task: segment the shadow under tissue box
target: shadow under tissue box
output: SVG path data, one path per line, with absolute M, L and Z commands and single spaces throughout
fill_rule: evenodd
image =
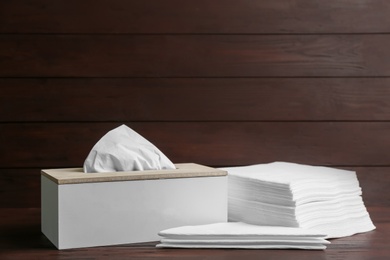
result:
M 176 169 L 166 170 L 156 170 L 85 174 L 82 168 L 73 168 L 42 170 L 41 179 L 42 233 L 59 249 L 90 247 L 156 241 L 160 239 L 157 233 L 162 230 L 179 226 L 204 224 L 227 221 L 227 172 L 197 164 L 189 163 L 187 164 L 176 164 Z

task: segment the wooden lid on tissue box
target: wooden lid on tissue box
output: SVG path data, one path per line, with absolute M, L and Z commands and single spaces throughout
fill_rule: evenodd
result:
M 104 182 L 118 181 L 141 180 L 166 179 L 175 178 L 209 177 L 222 176 L 226 176 L 227 172 L 225 171 L 205 166 L 193 163 L 183 163 L 181 164 L 175 164 L 176 169 L 160 170 L 132 171 L 122 172 L 88 173 L 84 173 L 83 168 L 44 169 L 40 173 L 58 184 L 74 184 L 81 183 Z

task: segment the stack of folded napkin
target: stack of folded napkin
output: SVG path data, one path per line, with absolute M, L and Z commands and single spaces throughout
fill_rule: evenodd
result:
M 242 222 L 258 225 L 294 227 L 310 229 L 323 234 L 328 238 L 342 237 L 369 231 L 375 228 L 365 207 L 361 196 L 362 192 L 355 172 L 324 167 L 303 165 L 283 162 L 273 162 L 275 163 L 238 167 L 221 168 L 228 171 L 228 215 L 229 221 Z
M 300 228 L 261 226 L 253 225 L 240 222 L 232 222 L 228 223 L 222 223 L 194 226 L 186 226 L 169 229 L 159 232 L 159 235 L 163 237 L 157 247 L 168 248 L 172 247 L 177 248 L 230 248 L 253 249 L 324 249 L 329 242 L 324 239 L 325 235 L 312 230 L 307 230 Z

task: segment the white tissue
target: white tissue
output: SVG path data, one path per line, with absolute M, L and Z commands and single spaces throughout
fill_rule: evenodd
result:
M 160 231 L 159 235 L 163 237 L 157 247 L 164 248 L 230 248 L 253 249 L 325 249 L 330 242 L 324 239 L 326 235 L 315 231 L 298 228 L 271 226 L 262 226 L 252 225 L 240 222 L 230 222 L 228 223 L 218 223 L 194 226 L 184 226 Z
M 87 157 L 84 163 L 84 172 L 88 173 L 97 172 L 135 171 L 150 170 L 175 169 L 174 164 L 155 146 L 143 137 L 125 125 L 122 125 L 106 133 L 94 146 Z
M 366 232 L 375 229 L 362 199 L 362 192 L 355 172 L 325 167 L 313 166 L 282 162 L 274 162 L 274 163 L 237 167 L 221 168 L 228 171 L 228 221 L 240 221 L 257 225 L 263 225 L 297 227 L 316 230 L 327 235 L 327 238 L 333 238 L 349 236 L 358 233 Z

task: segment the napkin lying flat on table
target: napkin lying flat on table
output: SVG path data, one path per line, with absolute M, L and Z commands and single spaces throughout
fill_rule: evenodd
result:
M 150 170 L 175 169 L 174 164 L 155 146 L 143 137 L 125 125 L 122 125 L 106 133 L 94 146 L 87 157 L 84 163 L 84 172 L 88 173 L 97 172 L 135 171 L 140 170 Z
M 361 197 L 362 192 L 355 172 L 325 167 L 313 166 L 281 162 L 253 165 L 249 166 L 222 168 L 228 172 L 228 215 L 229 221 L 240 221 L 258 225 L 270 225 L 316 229 L 318 232 L 327 234 L 327 238 L 333 238 L 347 236 L 375 229 Z
M 159 232 L 159 235 L 163 237 L 157 247 L 166 248 L 172 247 L 175 248 L 232 248 L 255 249 L 325 249 L 329 242 L 324 239 L 325 235 L 311 230 L 307 230 L 300 228 L 261 226 L 253 225 L 240 222 L 230 222 L 228 223 L 218 223 L 205 225 L 191 226 L 186 226 L 169 229 Z

